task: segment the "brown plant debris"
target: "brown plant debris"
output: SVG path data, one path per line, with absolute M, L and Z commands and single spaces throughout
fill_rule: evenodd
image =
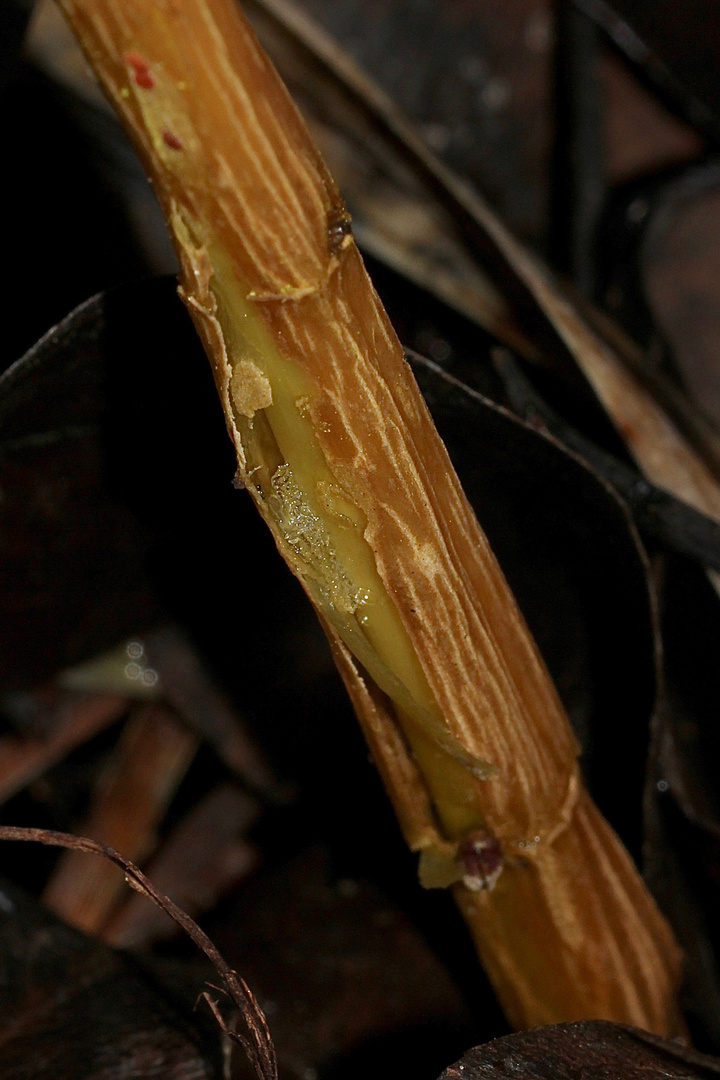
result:
M 138 862 L 145 861 L 157 846 L 157 831 L 168 807 L 191 763 L 198 746 L 196 737 L 179 724 L 173 713 L 164 706 L 153 704 L 139 707 L 126 723 L 108 765 L 97 780 L 88 817 L 77 831 L 112 848 L 121 849 Z M 69 923 L 89 933 L 100 933 L 125 891 L 123 874 L 108 861 L 87 861 L 82 852 L 66 851 L 62 856 L 43 894 L 43 900 L 48 908 Z

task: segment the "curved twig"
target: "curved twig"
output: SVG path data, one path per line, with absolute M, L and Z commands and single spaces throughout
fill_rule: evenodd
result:
M 123 870 L 127 883 L 136 891 L 152 902 L 173 919 L 212 963 L 222 980 L 224 990 L 236 1006 L 248 1029 L 249 1037 L 234 1031 L 223 1020 L 216 1002 L 205 991 L 201 996 L 208 1004 L 223 1033 L 244 1049 L 260 1080 L 277 1080 L 277 1066 L 275 1050 L 265 1015 L 252 992 L 244 981 L 226 962 L 210 939 L 194 921 L 168 897 L 155 888 L 139 868 L 114 849 L 87 838 L 50 830 L 5 826 L 0 826 L 0 841 L 25 841 L 85 852 L 107 858 Z

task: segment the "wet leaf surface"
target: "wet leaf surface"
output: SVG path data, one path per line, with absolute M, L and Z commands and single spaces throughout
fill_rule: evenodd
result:
M 460 1061 L 443 1072 L 439 1080 L 483 1080 L 487 1077 L 514 1077 L 518 1080 L 649 1080 L 698 1080 L 720 1075 L 720 1062 L 632 1028 L 601 1021 L 586 1022 L 549 1026 L 499 1039 L 470 1051 Z
M 606 210 L 603 225 L 603 239 L 598 252 L 602 281 L 600 286 L 603 299 L 614 315 L 646 349 L 657 365 L 670 372 L 685 387 L 699 409 L 717 425 L 720 414 L 720 390 L 717 367 L 717 333 L 719 281 L 716 261 L 720 172 L 717 154 L 711 153 L 694 163 L 631 181 L 615 191 Z
M 623 35 L 621 26 L 613 36 L 621 47 L 625 46 L 628 56 L 643 68 L 648 78 L 655 82 L 659 89 L 696 124 L 705 128 L 717 139 L 720 126 L 720 93 L 717 80 L 717 61 L 720 54 L 720 18 L 716 6 L 707 0 L 688 0 L 680 10 L 671 0 L 660 0 L 650 8 L 640 0 L 613 0 L 612 4 L 595 4 L 595 8 L 605 7 L 608 11 L 601 23 L 609 26 L 612 13 L 620 20 L 627 20 L 628 28 Z M 581 0 L 588 11 L 593 6 L 586 0 Z
M 0 379 L 0 488 L 4 493 L 0 510 L 0 595 L 4 616 L 0 630 L 0 684 L 4 690 L 21 689 L 53 675 L 59 669 L 107 647 L 152 616 L 155 609 L 144 567 L 143 538 L 137 522 L 114 496 L 108 485 L 104 432 L 106 371 L 103 361 L 105 324 L 101 305 L 91 300 L 53 330 Z
M 652 889 L 673 924 L 688 959 L 685 1002 L 696 1039 L 704 1046 L 720 1048 L 720 939 L 716 920 L 720 904 L 720 786 L 712 762 L 717 761 L 720 694 L 717 658 L 720 647 L 720 609 L 716 592 L 699 567 L 674 556 L 659 573 L 664 668 L 646 802 L 646 870 Z M 623 323 L 649 347 L 655 362 L 683 382 L 707 416 L 718 419 L 716 319 L 720 289 L 715 265 L 719 171 L 714 155 L 690 166 L 638 181 L 617 192 L 605 222 L 606 291 Z
M 663 634 L 665 654 L 665 676 L 655 724 L 654 751 L 648 776 L 647 809 L 647 872 L 652 889 L 672 922 L 687 956 L 686 1007 L 700 1045 L 720 1047 L 720 941 L 717 913 L 720 908 L 720 789 L 714 764 L 718 759 L 720 735 L 717 722 L 720 693 L 717 658 L 720 647 L 720 607 L 717 596 L 701 570 L 678 558 L 668 563 L 663 590 Z

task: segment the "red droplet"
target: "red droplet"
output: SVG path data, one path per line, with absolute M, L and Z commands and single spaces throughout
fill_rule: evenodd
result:
M 152 89 L 155 84 L 155 80 L 150 70 L 150 63 L 142 54 L 131 50 L 126 53 L 124 58 L 127 64 L 134 69 L 135 83 L 142 88 L 147 89 Z
M 126 63 L 137 71 L 142 70 L 148 70 L 150 66 L 149 61 L 143 56 L 138 51 L 127 51 L 124 57 Z
M 174 150 L 179 151 L 183 149 L 183 145 L 180 139 L 175 134 L 165 128 L 162 132 L 162 136 L 163 140 L 168 147 Z
M 150 71 L 138 71 L 135 72 L 135 82 L 140 87 L 148 90 L 153 88 L 155 84 L 154 78 Z

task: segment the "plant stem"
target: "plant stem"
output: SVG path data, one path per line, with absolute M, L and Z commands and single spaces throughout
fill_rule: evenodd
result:
M 180 288 L 210 357 L 242 480 L 320 615 L 410 846 L 421 852 L 421 877 L 426 884 L 451 885 L 511 1021 L 519 1026 L 594 1016 L 626 1021 L 666 1034 L 678 1031 L 675 995 L 679 957 L 669 931 L 626 853 L 590 801 L 579 779 L 576 742 L 541 659 L 466 499 L 356 249 L 341 198 L 289 97 L 232 0 L 63 0 L 63 7 L 145 163 L 165 210 L 181 263 Z M 227 551 L 228 573 L 253 574 L 240 552 Z

